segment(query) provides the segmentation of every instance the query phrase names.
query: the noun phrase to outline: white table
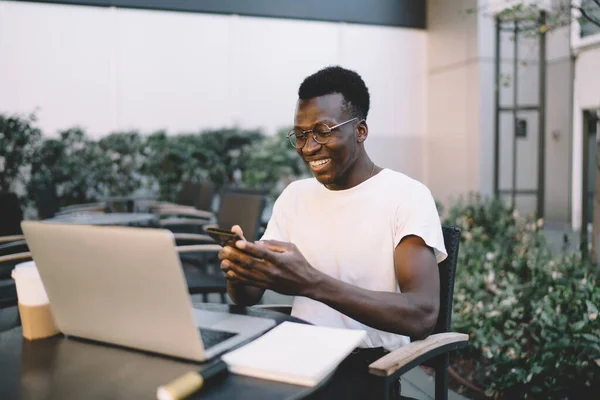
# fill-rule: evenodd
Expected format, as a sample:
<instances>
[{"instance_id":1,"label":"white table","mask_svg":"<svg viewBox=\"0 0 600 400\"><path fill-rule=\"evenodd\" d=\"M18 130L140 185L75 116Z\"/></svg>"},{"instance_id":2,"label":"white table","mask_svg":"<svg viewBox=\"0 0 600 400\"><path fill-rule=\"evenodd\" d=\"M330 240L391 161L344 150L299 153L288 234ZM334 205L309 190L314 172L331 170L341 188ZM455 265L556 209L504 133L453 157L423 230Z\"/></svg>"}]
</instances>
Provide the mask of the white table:
<instances>
[{"instance_id":1,"label":"white table","mask_svg":"<svg viewBox=\"0 0 600 400\"><path fill-rule=\"evenodd\" d=\"M158 218L155 214L147 213L76 213L66 214L43 220L47 222L67 223L93 225L111 225L134 226L153 226L158 224Z\"/></svg>"}]
</instances>

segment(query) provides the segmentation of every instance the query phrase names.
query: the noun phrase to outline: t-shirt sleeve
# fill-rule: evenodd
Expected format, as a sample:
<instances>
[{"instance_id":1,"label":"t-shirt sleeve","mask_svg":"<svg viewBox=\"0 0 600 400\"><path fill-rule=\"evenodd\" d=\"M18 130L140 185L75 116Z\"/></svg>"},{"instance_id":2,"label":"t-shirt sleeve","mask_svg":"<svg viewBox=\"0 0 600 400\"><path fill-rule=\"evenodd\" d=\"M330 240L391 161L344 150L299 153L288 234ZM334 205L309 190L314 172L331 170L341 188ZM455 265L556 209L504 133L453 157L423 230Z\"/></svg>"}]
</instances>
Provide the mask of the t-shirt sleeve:
<instances>
[{"instance_id":1,"label":"t-shirt sleeve","mask_svg":"<svg viewBox=\"0 0 600 400\"><path fill-rule=\"evenodd\" d=\"M287 189L278 197L273 206L272 214L264 233L260 240L273 240L285 242L290 242L287 213L289 210L289 206L290 197Z\"/></svg>"},{"instance_id":2,"label":"t-shirt sleeve","mask_svg":"<svg viewBox=\"0 0 600 400\"><path fill-rule=\"evenodd\" d=\"M410 201L398 206L396 213L394 232L394 247L396 247L405 236L413 235L421 237L427 245L433 249L438 264L447 257L447 253L444 243L441 223L435 202L431 193L425 186L418 187L417 192Z\"/></svg>"}]
</instances>

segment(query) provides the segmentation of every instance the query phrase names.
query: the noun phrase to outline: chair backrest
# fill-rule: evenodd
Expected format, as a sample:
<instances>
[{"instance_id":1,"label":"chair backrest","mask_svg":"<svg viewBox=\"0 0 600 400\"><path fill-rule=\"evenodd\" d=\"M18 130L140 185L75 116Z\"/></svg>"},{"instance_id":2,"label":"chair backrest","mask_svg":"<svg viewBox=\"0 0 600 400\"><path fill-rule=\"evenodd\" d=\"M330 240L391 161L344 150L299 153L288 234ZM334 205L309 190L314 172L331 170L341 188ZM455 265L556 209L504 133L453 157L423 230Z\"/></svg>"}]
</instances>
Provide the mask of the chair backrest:
<instances>
[{"instance_id":1,"label":"chair backrest","mask_svg":"<svg viewBox=\"0 0 600 400\"><path fill-rule=\"evenodd\" d=\"M194 204L196 209L201 210L208 211L212 211L212 203L215 191L215 185L209 182L206 182L199 185L198 194L197 192L197 197Z\"/></svg>"},{"instance_id":2,"label":"chair backrest","mask_svg":"<svg viewBox=\"0 0 600 400\"><path fill-rule=\"evenodd\" d=\"M34 192L35 201L39 219L45 219L54 217L60 208L59 199L57 195L55 186L50 184L51 185L41 185L36 188Z\"/></svg>"},{"instance_id":3,"label":"chair backrest","mask_svg":"<svg viewBox=\"0 0 600 400\"><path fill-rule=\"evenodd\" d=\"M220 228L228 229L234 225L239 225L242 229L247 240L254 241L258 239L261 217L265 206L266 198L264 195L248 193L243 193L227 190L222 190L220 194L220 203L217 217Z\"/></svg>"},{"instance_id":4,"label":"chair backrest","mask_svg":"<svg viewBox=\"0 0 600 400\"><path fill-rule=\"evenodd\" d=\"M456 268L461 235L460 229L456 227L442 226L445 247L448 255L446 259L439 264L440 294L440 307L437 322L433 333L442 333L450 331L455 277Z\"/></svg>"},{"instance_id":5,"label":"chair backrest","mask_svg":"<svg viewBox=\"0 0 600 400\"><path fill-rule=\"evenodd\" d=\"M0 257L7 256L19 253L25 253L30 251L27 245L25 240L19 240L6 243L0 243ZM0 281L6 279L11 279L11 272L16 265L26 260L18 259L20 260L0 261Z\"/></svg>"},{"instance_id":6,"label":"chair backrest","mask_svg":"<svg viewBox=\"0 0 600 400\"><path fill-rule=\"evenodd\" d=\"M255 194L266 195L268 194L268 190L264 188L251 188L235 186L227 186L222 189L224 190L232 192L250 194Z\"/></svg>"},{"instance_id":7,"label":"chair backrest","mask_svg":"<svg viewBox=\"0 0 600 400\"><path fill-rule=\"evenodd\" d=\"M185 181L181 183L181 187L178 193L176 202L181 205L190 206L194 206L197 198L200 191L200 184L189 181Z\"/></svg>"},{"instance_id":8,"label":"chair backrest","mask_svg":"<svg viewBox=\"0 0 600 400\"><path fill-rule=\"evenodd\" d=\"M20 224L23 218L23 215L19 199L15 193L7 192L2 192L0 195L0 236L5 236L22 234L22 232Z\"/></svg>"}]
</instances>

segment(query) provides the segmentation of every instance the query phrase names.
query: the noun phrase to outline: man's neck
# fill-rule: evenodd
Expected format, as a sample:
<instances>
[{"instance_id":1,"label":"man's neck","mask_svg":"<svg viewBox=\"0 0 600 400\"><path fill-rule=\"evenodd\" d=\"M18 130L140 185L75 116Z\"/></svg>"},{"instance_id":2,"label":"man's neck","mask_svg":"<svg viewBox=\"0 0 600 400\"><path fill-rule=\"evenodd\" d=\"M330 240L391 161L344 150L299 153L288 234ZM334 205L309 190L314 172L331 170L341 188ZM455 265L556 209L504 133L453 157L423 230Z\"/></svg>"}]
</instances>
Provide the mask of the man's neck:
<instances>
[{"instance_id":1,"label":"man's neck","mask_svg":"<svg viewBox=\"0 0 600 400\"><path fill-rule=\"evenodd\" d=\"M377 168L374 162L370 160L367 155L363 160L358 160L344 176L340 180L340 182L324 185L327 189L336 191L341 190L347 190L360 184L372 177L376 171Z\"/></svg>"}]
</instances>

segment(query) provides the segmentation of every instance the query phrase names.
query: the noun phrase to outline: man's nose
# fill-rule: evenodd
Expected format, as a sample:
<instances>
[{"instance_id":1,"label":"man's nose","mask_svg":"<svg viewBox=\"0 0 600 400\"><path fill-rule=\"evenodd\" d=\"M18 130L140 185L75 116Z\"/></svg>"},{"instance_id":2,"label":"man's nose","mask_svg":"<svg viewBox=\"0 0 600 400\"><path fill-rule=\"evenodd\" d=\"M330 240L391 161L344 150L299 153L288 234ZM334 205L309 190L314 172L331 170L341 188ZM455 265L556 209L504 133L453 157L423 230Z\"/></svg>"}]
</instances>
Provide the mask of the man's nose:
<instances>
[{"instance_id":1,"label":"man's nose","mask_svg":"<svg viewBox=\"0 0 600 400\"><path fill-rule=\"evenodd\" d=\"M306 142L302 149L303 153L306 154L312 154L318 151L322 146L322 145L317 142L316 141L313 134L309 134L307 138Z\"/></svg>"}]
</instances>

